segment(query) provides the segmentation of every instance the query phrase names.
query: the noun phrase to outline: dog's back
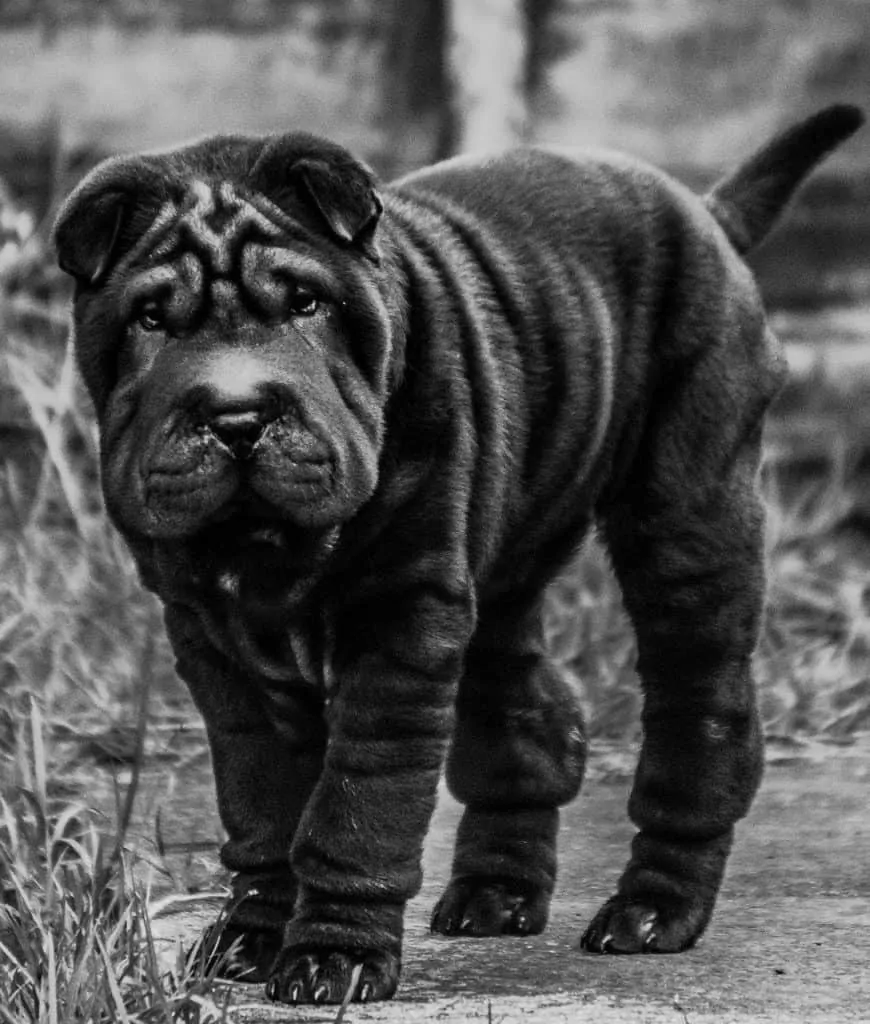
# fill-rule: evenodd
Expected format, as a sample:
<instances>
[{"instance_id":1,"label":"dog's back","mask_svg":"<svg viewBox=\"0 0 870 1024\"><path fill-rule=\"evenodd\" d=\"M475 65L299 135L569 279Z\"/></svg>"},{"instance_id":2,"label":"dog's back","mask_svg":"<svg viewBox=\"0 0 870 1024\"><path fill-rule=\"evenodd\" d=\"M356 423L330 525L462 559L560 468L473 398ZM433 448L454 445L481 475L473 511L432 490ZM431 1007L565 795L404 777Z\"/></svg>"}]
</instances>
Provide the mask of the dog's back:
<instances>
[{"instance_id":1,"label":"dog's back","mask_svg":"<svg viewBox=\"0 0 870 1024\"><path fill-rule=\"evenodd\" d=\"M469 525L480 571L495 592L550 565L541 555L542 537L552 538L556 560L575 537L579 510L591 516L597 504L615 501L629 475L648 416L672 381L698 353L721 365L722 389L738 403L763 408L779 389L784 371L779 351L765 324L760 296L742 255L763 239L801 180L832 148L858 128L863 118L855 108L838 105L783 133L704 196L697 196L663 172L639 160L608 151L528 148L493 156L456 158L406 177L385 190L385 226L409 277L416 322L410 336L409 362L420 366L451 338L468 380L488 382L467 398L478 441L477 506L488 510L487 521ZM503 509L495 527L491 509Z\"/></svg>"}]
</instances>

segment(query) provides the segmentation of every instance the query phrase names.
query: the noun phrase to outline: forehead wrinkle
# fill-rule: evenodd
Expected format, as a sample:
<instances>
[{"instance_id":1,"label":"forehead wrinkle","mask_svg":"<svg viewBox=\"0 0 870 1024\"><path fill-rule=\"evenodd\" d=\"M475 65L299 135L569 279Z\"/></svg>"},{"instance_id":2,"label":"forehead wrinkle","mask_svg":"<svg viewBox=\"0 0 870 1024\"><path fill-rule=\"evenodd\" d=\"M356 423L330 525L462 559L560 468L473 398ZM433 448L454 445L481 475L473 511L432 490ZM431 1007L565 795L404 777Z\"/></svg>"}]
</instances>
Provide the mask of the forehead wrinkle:
<instances>
[{"instance_id":1,"label":"forehead wrinkle","mask_svg":"<svg viewBox=\"0 0 870 1024\"><path fill-rule=\"evenodd\" d=\"M297 242L316 251L319 238L292 219L262 194L238 188L226 180L214 187L196 178L190 185L183 202L168 201L160 209L153 222L118 265L121 270L139 266L152 266L175 259L186 250L194 252L204 264L203 270L225 276L231 272L235 257L242 253L242 277L252 272L276 270L335 296L340 294L340 281L322 262L302 252L287 247L287 243ZM216 229L207 221L219 210L230 212L229 220ZM264 265L256 266L264 256Z\"/></svg>"},{"instance_id":2,"label":"forehead wrinkle","mask_svg":"<svg viewBox=\"0 0 870 1024\"><path fill-rule=\"evenodd\" d=\"M205 297L204 292L205 277L201 261L195 253L188 251L173 259L141 268L128 277L123 289L121 305L121 315L128 319L142 300L160 297L176 326L196 315L201 308Z\"/></svg>"},{"instance_id":3,"label":"forehead wrinkle","mask_svg":"<svg viewBox=\"0 0 870 1024\"><path fill-rule=\"evenodd\" d=\"M279 228L281 232L293 239L315 246L322 242L322 236L300 223L265 195L261 192L242 187L239 191L255 209L272 224Z\"/></svg>"},{"instance_id":4,"label":"forehead wrinkle","mask_svg":"<svg viewBox=\"0 0 870 1024\"><path fill-rule=\"evenodd\" d=\"M208 254L215 273L226 274L231 270L234 254L239 247L240 240L254 233L268 239L277 239L281 233L278 227L246 199L237 193L232 183L224 181L217 187L217 201L212 187L200 181L195 181L191 187L194 203L179 219L178 227L179 233L185 234ZM217 212L230 214L229 220L215 228L208 221Z\"/></svg>"},{"instance_id":5,"label":"forehead wrinkle","mask_svg":"<svg viewBox=\"0 0 870 1024\"><path fill-rule=\"evenodd\" d=\"M164 204L151 226L136 244L130 256L129 263L142 262L154 263L170 259L184 249L193 250L216 274L227 275L231 271L235 254L249 235L258 235L262 238L277 240L282 233L280 227L237 192L231 182L222 182L215 187L197 178L190 183L183 201ZM210 221L219 214L225 214L225 219L215 227Z\"/></svg>"},{"instance_id":6,"label":"forehead wrinkle","mask_svg":"<svg viewBox=\"0 0 870 1024\"><path fill-rule=\"evenodd\" d=\"M304 254L281 245L271 245L252 240L246 243L242 254L241 267L242 284L247 288L251 288L250 282L255 282L254 288L260 275L264 273L287 277L288 282L302 283L313 287L333 297L339 297L341 290L340 280L324 263Z\"/></svg>"},{"instance_id":7,"label":"forehead wrinkle","mask_svg":"<svg viewBox=\"0 0 870 1024\"><path fill-rule=\"evenodd\" d=\"M169 256L174 247L172 239L172 229L180 211L176 203L169 201L163 205L149 227L119 262L117 269L121 272L143 265L153 264Z\"/></svg>"},{"instance_id":8,"label":"forehead wrinkle","mask_svg":"<svg viewBox=\"0 0 870 1024\"><path fill-rule=\"evenodd\" d=\"M189 194L193 201L178 219L176 230L185 243L193 247L208 259L216 273L227 274L232 266L232 252L240 229L246 220L241 202L228 191L223 191L221 211L230 213L230 220L214 229L208 220L218 209L212 188L204 182L196 180L190 185Z\"/></svg>"},{"instance_id":9,"label":"forehead wrinkle","mask_svg":"<svg viewBox=\"0 0 870 1024\"><path fill-rule=\"evenodd\" d=\"M308 232L262 195L237 188L229 180L213 185L198 179L191 182L182 201L167 201L124 262L137 271L125 291L125 305L128 316L139 300L167 287L172 294L173 305L201 309L204 302L229 326L240 316L242 293L247 293L267 315L278 316L284 310L289 292L300 285L313 289L321 298L342 301L342 281L324 262L305 251ZM294 326L290 332L308 345L312 344L304 331ZM288 239L288 225L297 238Z\"/></svg>"},{"instance_id":10,"label":"forehead wrinkle","mask_svg":"<svg viewBox=\"0 0 870 1024\"><path fill-rule=\"evenodd\" d=\"M219 279L212 280L209 291L212 316L225 325L235 324L240 319L240 312L236 287L228 279Z\"/></svg>"},{"instance_id":11,"label":"forehead wrinkle","mask_svg":"<svg viewBox=\"0 0 870 1024\"><path fill-rule=\"evenodd\" d=\"M141 299L152 296L162 288L167 287L172 288L178 280L178 273L174 266L167 264L151 268L140 273L130 279L123 291L123 299L121 307L122 316L126 319L130 317L135 307Z\"/></svg>"},{"instance_id":12,"label":"forehead wrinkle","mask_svg":"<svg viewBox=\"0 0 870 1024\"><path fill-rule=\"evenodd\" d=\"M207 256L215 272L225 274L231 270L230 259L233 249L237 248L240 234L259 234L262 239L276 242L275 248L281 248L281 241L296 241L317 250L321 237L295 220L263 194L224 180L213 186L200 179L194 179L189 183L185 197L182 201L169 200L162 205L149 227L118 262L118 270L129 269L138 265L151 265L170 259L187 246L202 249L201 255ZM207 221L219 209L231 211L230 219L216 230ZM322 267L311 259L312 279L323 281ZM327 285L335 287L336 281L330 280ZM305 274L305 266L300 266L300 273Z\"/></svg>"}]
</instances>

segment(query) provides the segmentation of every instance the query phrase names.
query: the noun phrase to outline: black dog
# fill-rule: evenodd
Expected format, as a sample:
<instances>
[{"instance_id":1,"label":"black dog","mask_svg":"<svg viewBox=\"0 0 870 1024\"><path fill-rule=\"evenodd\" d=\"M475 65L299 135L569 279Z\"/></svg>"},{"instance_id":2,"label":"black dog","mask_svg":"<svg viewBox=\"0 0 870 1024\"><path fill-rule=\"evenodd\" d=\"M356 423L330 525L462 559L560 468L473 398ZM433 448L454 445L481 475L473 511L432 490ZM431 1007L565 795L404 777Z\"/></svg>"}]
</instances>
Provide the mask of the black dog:
<instances>
[{"instance_id":1,"label":"black dog","mask_svg":"<svg viewBox=\"0 0 870 1024\"><path fill-rule=\"evenodd\" d=\"M446 935L529 934L544 928L555 877L558 807L578 793L586 746L577 695L547 655L540 624L541 595L595 522L608 545L638 637L645 737L629 811L639 830L618 889L589 925L582 944L597 952L674 952L692 946L709 922L737 820L746 813L762 772L761 743L750 669L763 598L762 511L755 489L762 415L783 380L783 362L742 255L762 238L804 174L862 123L857 109L838 105L787 131L702 200L647 165L612 155L526 150L484 160L456 159L378 191L370 173L344 150L312 136L216 137L170 153L110 159L87 176L62 209L56 231L60 263L77 281L74 316L79 363L99 414L106 505L137 559L144 582L162 598L178 666L207 722L226 841L222 854L242 897L231 923L275 1000L340 1002L356 964L364 965L356 998L387 998L398 985L404 904L419 889L421 849L445 756L450 789L464 805L451 881L435 909L431 927Z\"/></svg>"}]
</instances>

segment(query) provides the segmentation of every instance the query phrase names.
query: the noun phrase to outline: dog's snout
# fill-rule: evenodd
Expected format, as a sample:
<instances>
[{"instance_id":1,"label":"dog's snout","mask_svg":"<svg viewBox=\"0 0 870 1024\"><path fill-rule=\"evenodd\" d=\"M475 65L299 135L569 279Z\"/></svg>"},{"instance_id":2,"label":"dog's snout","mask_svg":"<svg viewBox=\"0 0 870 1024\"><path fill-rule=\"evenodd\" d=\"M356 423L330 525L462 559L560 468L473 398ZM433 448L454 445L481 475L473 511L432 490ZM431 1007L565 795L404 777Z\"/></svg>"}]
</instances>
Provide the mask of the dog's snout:
<instances>
[{"instance_id":1,"label":"dog's snout","mask_svg":"<svg viewBox=\"0 0 870 1024\"><path fill-rule=\"evenodd\" d=\"M241 460L250 458L256 445L269 425L287 411L290 397L271 380L263 368L253 361L224 355L211 360L201 372L203 378L185 393L183 403L194 426L210 433L226 446L235 458Z\"/></svg>"},{"instance_id":2,"label":"dog's snout","mask_svg":"<svg viewBox=\"0 0 870 1024\"><path fill-rule=\"evenodd\" d=\"M211 415L205 424L211 431L232 453L236 459L245 459L249 457L270 420L263 406L246 410L224 411Z\"/></svg>"},{"instance_id":3,"label":"dog's snout","mask_svg":"<svg viewBox=\"0 0 870 1024\"><path fill-rule=\"evenodd\" d=\"M256 392L249 394L228 394L213 388L202 388L192 398L193 420L198 427L209 432L227 447L235 458L241 460L250 458L254 448L266 429L281 413L277 402L264 392Z\"/></svg>"}]
</instances>

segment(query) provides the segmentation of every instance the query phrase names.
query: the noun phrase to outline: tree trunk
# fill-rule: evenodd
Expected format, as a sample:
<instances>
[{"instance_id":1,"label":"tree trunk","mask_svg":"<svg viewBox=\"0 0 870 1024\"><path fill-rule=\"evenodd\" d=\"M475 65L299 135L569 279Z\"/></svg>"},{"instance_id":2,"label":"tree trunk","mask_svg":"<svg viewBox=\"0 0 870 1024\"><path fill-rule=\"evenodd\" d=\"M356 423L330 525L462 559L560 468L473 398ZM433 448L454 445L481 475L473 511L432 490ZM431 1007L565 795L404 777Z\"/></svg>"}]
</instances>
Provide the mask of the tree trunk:
<instances>
[{"instance_id":1,"label":"tree trunk","mask_svg":"<svg viewBox=\"0 0 870 1024\"><path fill-rule=\"evenodd\" d=\"M450 155L455 151L454 107L447 58L448 23L447 0L383 0L376 9L383 41L381 114L387 149L379 163L391 173L399 173Z\"/></svg>"},{"instance_id":2,"label":"tree trunk","mask_svg":"<svg viewBox=\"0 0 870 1024\"><path fill-rule=\"evenodd\" d=\"M381 108L385 145L379 165L392 174L465 151L499 150L529 139L531 103L543 83L551 42L548 31L559 0L382 0L371 8L376 34L382 41Z\"/></svg>"},{"instance_id":3,"label":"tree trunk","mask_svg":"<svg viewBox=\"0 0 870 1024\"><path fill-rule=\"evenodd\" d=\"M527 83L528 79L527 3L522 0L446 0L449 11L448 61L453 88L456 123L455 151L484 151L504 149L524 140L528 133Z\"/></svg>"}]
</instances>

